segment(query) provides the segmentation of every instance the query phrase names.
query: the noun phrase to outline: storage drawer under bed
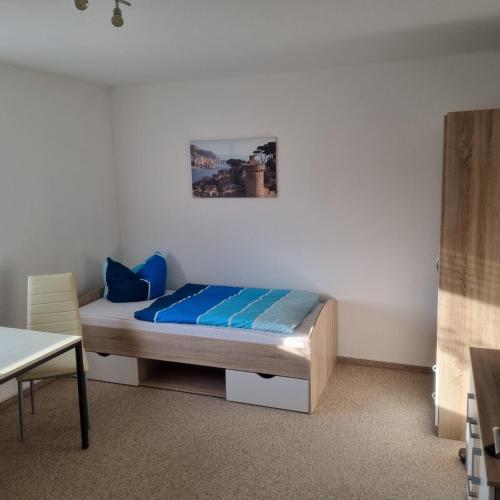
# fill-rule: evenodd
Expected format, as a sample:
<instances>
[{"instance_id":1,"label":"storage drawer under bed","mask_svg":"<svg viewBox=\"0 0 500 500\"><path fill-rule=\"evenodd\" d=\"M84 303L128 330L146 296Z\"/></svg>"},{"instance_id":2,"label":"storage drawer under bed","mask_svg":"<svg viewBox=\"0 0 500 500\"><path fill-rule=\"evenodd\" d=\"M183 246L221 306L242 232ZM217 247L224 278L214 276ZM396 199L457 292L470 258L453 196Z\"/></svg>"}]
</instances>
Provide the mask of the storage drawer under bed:
<instances>
[{"instance_id":1,"label":"storage drawer under bed","mask_svg":"<svg viewBox=\"0 0 500 500\"><path fill-rule=\"evenodd\" d=\"M309 413L309 380L253 373L233 370L226 370L226 400L231 401L290 410Z\"/></svg>"},{"instance_id":2,"label":"storage drawer under bed","mask_svg":"<svg viewBox=\"0 0 500 500\"><path fill-rule=\"evenodd\" d=\"M107 354L101 354L93 352L87 352L87 356L89 364L89 369L87 375L88 379L116 383L135 386L139 386L139 362L137 358Z\"/></svg>"}]
</instances>

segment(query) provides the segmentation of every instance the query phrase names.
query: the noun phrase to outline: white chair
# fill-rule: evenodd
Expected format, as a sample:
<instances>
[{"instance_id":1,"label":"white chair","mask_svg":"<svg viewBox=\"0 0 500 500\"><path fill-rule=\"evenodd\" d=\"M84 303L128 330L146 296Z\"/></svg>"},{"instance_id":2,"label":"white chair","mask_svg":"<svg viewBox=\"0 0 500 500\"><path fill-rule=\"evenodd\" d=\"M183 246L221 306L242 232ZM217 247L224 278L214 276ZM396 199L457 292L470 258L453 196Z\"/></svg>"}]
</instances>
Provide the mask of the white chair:
<instances>
[{"instance_id":1,"label":"white chair","mask_svg":"<svg viewBox=\"0 0 500 500\"><path fill-rule=\"evenodd\" d=\"M32 276L28 277L27 312L27 329L32 330L82 336L82 329L80 320L78 300L74 278L72 273ZM19 416L21 441L24 441L24 409L23 382L30 381L31 413L35 414L34 393L34 380L63 376L76 374L76 367L75 352L71 350L21 375L18 379ZM84 370L88 371L88 364L85 351L83 351Z\"/></svg>"}]
</instances>

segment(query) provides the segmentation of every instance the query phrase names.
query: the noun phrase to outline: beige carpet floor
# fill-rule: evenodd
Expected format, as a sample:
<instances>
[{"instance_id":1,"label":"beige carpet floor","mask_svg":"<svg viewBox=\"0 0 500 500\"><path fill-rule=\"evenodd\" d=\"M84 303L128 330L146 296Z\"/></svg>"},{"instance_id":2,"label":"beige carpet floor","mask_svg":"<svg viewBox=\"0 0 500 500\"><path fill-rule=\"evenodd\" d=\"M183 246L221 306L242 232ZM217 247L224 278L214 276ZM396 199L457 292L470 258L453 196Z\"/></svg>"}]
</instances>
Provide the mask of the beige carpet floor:
<instances>
[{"instance_id":1,"label":"beige carpet floor","mask_svg":"<svg viewBox=\"0 0 500 500\"><path fill-rule=\"evenodd\" d=\"M11 405L0 411L0 499L77 499L180 498L395 499L465 499L465 470L456 457L460 442L437 439L434 434L431 397L432 377L425 374L358 366L340 365L325 391L314 416L227 402L221 399L156 389L130 387L97 382L89 382L92 408L91 448L85 452L79 448L79 427L75 379L61 379L40 389L37 394L37 414L26 418L27 442L18 442L17 405Z\"/></svg>"}]
</instances>

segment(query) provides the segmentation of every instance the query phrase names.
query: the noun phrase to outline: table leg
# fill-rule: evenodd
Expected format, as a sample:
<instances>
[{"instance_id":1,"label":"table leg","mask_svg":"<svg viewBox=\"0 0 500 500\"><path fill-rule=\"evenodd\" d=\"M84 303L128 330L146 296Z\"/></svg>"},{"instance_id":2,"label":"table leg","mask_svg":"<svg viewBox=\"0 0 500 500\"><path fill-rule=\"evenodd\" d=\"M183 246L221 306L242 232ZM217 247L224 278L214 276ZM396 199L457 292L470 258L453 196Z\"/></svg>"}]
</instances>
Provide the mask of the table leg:
<instances>
[{"instance_id":1,"label":"table leg","mask_svg":"<svg viewBox=\"0 0 500 500\"><path fill-rule=\"evenodd\" d=\"M19 418L20 438L21 442L24 442L24 401L23 382L19 381L18 382L18 404Z\"/></svg>"},{"instance_id":2,"label":"table leg","mask_svg":"<svg viewBox=\"0 0 500 500\"><path fill-rule=\"evenodd\" d=\"M86 384L83 361L82 346L82 341L75 345L75 351L77 371L78 389L79 402L80 420L81 434L82 448L86 450L89 446L88 421L87 415L88 415L87 401Z\"/></svg>"},{"instance_id":3,"label":"table leg","mask_svg":"<svg viewBox=\"0 0 500 500\"><path fill-rule=\"evenodd\" d=\"M31 408L31 412L33 416L35 414L35 410L34 393L35 389L34 380L30 380L30 394Z\"/></svg>"}]
</instances>

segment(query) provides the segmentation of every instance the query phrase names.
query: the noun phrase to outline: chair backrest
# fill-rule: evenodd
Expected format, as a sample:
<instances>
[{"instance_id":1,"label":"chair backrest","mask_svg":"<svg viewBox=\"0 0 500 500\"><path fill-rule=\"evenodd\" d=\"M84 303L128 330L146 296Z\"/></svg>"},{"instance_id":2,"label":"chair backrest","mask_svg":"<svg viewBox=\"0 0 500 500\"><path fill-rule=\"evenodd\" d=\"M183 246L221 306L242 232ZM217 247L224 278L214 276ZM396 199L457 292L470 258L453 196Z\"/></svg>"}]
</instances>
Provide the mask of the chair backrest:
<instances>
[{"instance_id":1,"label":"chair backrest","mask_svg":"<svg viewBox=\"0 0 500 500\"><path fill-rule=\"evenodd\" d=\"M27 315L27 328L33 330L68 334L82 336L78 300L74 277L72 273L30 276L28 280Z\"/></svg>"}]
</instances>

